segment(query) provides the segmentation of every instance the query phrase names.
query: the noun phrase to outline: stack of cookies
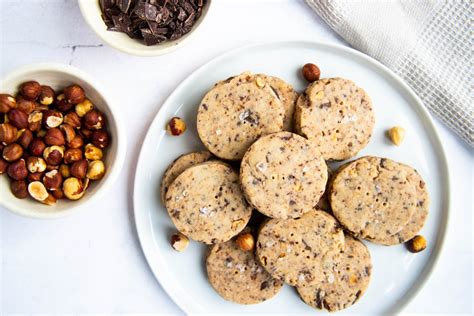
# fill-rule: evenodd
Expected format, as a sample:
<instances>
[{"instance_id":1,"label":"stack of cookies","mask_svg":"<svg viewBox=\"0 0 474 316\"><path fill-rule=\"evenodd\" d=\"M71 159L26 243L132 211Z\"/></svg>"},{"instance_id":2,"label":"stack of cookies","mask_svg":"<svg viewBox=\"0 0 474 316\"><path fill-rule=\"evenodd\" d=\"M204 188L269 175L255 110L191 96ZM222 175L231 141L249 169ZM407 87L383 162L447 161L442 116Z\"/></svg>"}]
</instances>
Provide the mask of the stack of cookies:
<instances>
[{"instance_id":1,"label":"stack of cookies","mask_svg":"<svg viewBox=\"0 0 474 316\"><path fill-rule=\"evenodd\" d=\"M207 151L190 153L178 157L166 171L161 184L161 197L173 222L180 233L194 240L210 245L206 262L208 277L213 288L225 299L242 304L260 303L276 295L285 283L295 287L302 300L315 308L336 311L349 307L359 299L368 287L372 268L371 258L368 249L358 238L385 245L399 244L411 239L422 227L428 214L428 196L425 184L419 174L409 166L384 158L366 156L342 165L335 173L330 170L327 163L351 159L369 143L375 122L371 99L364 90L348 79L332 78L313 81L300 96L289 83L275 77L247 72L215 84L200 103L197 116L197 132ZM243 248L235 236L255 236L256 241L250 240L250 247Z\"/></svg>"}]
</instances>

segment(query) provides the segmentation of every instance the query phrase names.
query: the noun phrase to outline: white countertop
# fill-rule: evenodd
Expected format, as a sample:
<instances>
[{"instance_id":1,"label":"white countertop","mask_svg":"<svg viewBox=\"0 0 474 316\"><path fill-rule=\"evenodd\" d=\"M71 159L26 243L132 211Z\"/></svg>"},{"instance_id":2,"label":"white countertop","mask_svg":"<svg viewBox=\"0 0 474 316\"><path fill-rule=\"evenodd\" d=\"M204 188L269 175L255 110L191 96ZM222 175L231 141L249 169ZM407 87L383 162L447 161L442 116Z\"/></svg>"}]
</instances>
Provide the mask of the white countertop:
<instances>
[{"instance_id":1,"label":"white countertop","mask_svg":"<svg viewBox=\"0 0 474 316\"><path fill-rule=\"evenodd\" d=\"M276 40L309 39L347 45L301 1L289 0L218 0L203 29L191 43L171 54L152 58L129 56L106 46L88 27L82 18L76 1L52 0L0 0L0 72L1 78L20 65L46 61L67 63L80 68L100 80L114 98L115 105L126 121L128 149L125 165L112 194L106 195L95 207L63 219L46 221L23 218L0 208L1 234L1 291L0 304L2 313L165 313L180 314L180 310L161 288L148 267L139 245L134 224L132 194L136 162L142 141L148 127L164 100L183 79L201 64L230 49L247 44ZM445 250L432 276L420 293L406 309L406 313L458 313L471 314L473 310L473 232L473 151L445 127L436 121L450 163L452 184L452 206Z\"/></svg>"}]
</instances>

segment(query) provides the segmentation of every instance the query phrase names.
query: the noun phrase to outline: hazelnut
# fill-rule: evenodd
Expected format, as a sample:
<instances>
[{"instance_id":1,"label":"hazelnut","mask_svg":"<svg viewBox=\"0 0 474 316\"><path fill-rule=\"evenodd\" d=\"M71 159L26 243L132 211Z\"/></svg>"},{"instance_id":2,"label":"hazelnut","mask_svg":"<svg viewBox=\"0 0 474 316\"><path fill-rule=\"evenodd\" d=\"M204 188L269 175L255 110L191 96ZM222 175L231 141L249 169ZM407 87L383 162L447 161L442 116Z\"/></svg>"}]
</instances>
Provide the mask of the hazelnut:
<instances>
[{"instance_id":1,"label":"hazelnut","mask_svg":"<svg viewBox=\"0 0 474 316\"><path fill-rule=\"evenodd\" d=\"M64 162L65 164L69 164L73 162L77 161L83 158L82 150L81 149L77 149L72 148L68 149L67 149L64 154Z\"/></svg>"},{"instance_id":2,"label":"hazelnut","mask_svg":"<svg viewBox=\"0 0 474 316\"><path fill-rule=\"evenodd\" d=\"M313 82L319 80L320 76L320 70L318 66L314 64L310 63L308 63L304 65L302 71L303 77L309 82Z\"/></svg>"},{"instance_id":3,"label":"hazelnut","mask_svg":"<svg viewBox=\"0 0 474 316\"><path fill-rule=\"evenodd\" d=\"M24 97L19 96L17 99L17 109L28 114L29 114L35 110L36 110L36 103L33 101L22 98Z\"/></svg>"},{"instance_id":4,"label":"hazelnut","mask_svg":"<svg viewBox=\"0 0 474 316\"><path fill-rule=\"evenodd\" d=\"M103 130L97 130L92 133L91 140L92 144L101 149L108 147L110 140L110 138L107 132Z\"/></svg>"},{"instance_id":5,"label":"hazelnut","mask_svg":"<svg viewBox=\"0 0 474 316\"><path fill-rule=\"evenodd\" d=\"M38 82L34 81L30 81L23 83L20 87L20 94L26 99L34 101L38 98L41 92L41 86Z\"/></svg>"},{"instance_id":6,"label":"hazelnut","mask_svg":"<svg viewBox=\"0 0 474 316\"><path fill-rule=\"evenodd\" d=\"M103 153L101 149L97 147L92 144L87 144L84 149L84 155L86 159L91 160L98 160L102 159L103 155Z\"/></svg>"},{"instance_id":7,"label":"hazelnut","mask_svg":"<svg viewBox=\"0 0 474 316\"><path fill-rule=\"evenodd\" d=\"M59 111L66 112L73 108L73 104L68 101L65 97L64 94L61 94L57 96L55 106L56 104L56 107Z\"/></svg>"},{"instance_id":8,"label":"hazelnut","mask_svg":"<svg viewBox=\"0 0 474 316\"><path fill-rule=\"evenodd\" d=\"M86 139L90 139L92 135L93 131L90 130L85 128L81 128L83 129L80 129L79 133L82 137Z\"/></svg>"},{"instance_id":9,"label":"hazelnut","mask_svg":"<svg viewBox=\"0 0 474 316\"><path fill-rule=\"evenodd\" d=\"M59 172L60 172L63 178L67 178L71 176L70 169L68 165L62 164L59 168Z\"/></svg>"},{"instance_id":10,"label":"hazelnut","mask_svg":"<svg viewBox=\"0 0 474 316\"><path fill-rule=\"evenodd\" d=\"M10 184L11 191L16 198L22 199L26 198L28 196L27 185L25 180L21 180L17 181L12 181Z\"/></svg>"},{"instance_id":11,"label":"hazelnut","mask_svg":"<svg viewBox=\"0 0 474 316\"><path fill-rule=\"evenodd\" d=\"M81 124L81 121L79 116L74 112L70 112L64 116L64 118L63 122L67 124L76 129L76 128L80 128Z\"/></svg>"},{"instance_id":12,"label":"hazelnut","mask_svg":"<svg viewBox=\"0 0 474 316\"><path fill-rule=\"evenodd\" d=\"M28 174L28 169L27 171L25 160L21 159L16 161L9 164L7 171L8 176L13 179L16 180L22 180L26 178Z\"/></svg>"},{"instance_id":13,"label":"hazelnut","mask_svg":"<svg viewBox=\"0 0 474 316\"><path fill-rule=\"evenodd\" d=\"M63 183L63 190L64 194L68 199L73 200L77 200L81 198L84 194L85 190L82 181L74 177L71 177L66 179Z\"/></svg>"},{"instance_id":14,"label":"hazelnut","mask_svg":"<svg viewBox=\"0 0 474 316\"><path fill-rule=\"evenodd\" d=\"M43 181L43 183L48 190L52 191L56 190L60 188L63 181L63 179L61 173L57 170L52 170L44 174Z\"/></svg>"},{"instance_id":15,"label":"hazelnut","mask_svg":"<svg viewBox=\"0 0 474 316\"><path fill-rule=\"evenodd\" d=\"M17 160L21 158L23 154L23 149L20 145L16 143L14 143L7 145L3 150L3 159L7 161L8 162L12 162Z\"/></svg>"},{"instance_id":16,"label":"hazelnut","mask_svg":"<svg viewBox=\"0 0 474 316\"><path fill-rule=\"evenodd\" d=\"M30 182L37 181L41 181L41 180L43 177L43 172L39 172L35 173L29 173L27 177L27 180Z\"/></svg>"},{"instance_id":17,"label":"hazelnut","mask_svg":"<svg viewBox=\"0 0 474 316\"><path fill-rule=\"evenodd\" d=\"M43 157L47 163L47 164L55 166L60 164L62 160L64 155L64 151L63 147L55 145L53 145L53 146L45 148L44 152L43 153Z\"/></svg>"},{"instance_id":18,"label":"hazelnut","mask_svg":"<svg viewBox=\"0 0 474 316\"><path fill-rule=\"evenodd\" d=\"M183 235L183 234L178 232L178 233L173 234L171 237L171 244L174 250L175 249L176 251L183 252L187 248L189 244L189 240L187 236Z\"/></svg>"},{"instance_id":19,"label":"hazelnut","mask_svg":"<svg viewBox=\"0 0 474 316\"><path fill-rule=\"evenodd\" d=\"M12 109L8 114L8 117L9 123L19 129L23 129L28 127L28 114L20 110L16 109Z\"/></svg>"},{"instance_id":20,"label":"hazelnut","mask_svg":"<svg viewBox=\"0 0 474 316\"><path fill-rule=\"evenodd\" d=\"M83 88L76 84L74 84L69 86L64 89L64 93L65 99L69 102L74 105L82 103L85 99L85 94Z\"/></svg>"},{"instance_id":21,"label":"hazelnut","mask_svg":"<svg viewBox=\"0 0 474 316\"><path fill-rule=\"evenodd\" d=\"M38 181L32 181L28 186L28 191L31 197L35 199L35 200L42 201L46 200L48 198L49 194L46 189L46 188L42 182Z\"/></svg>"},{"instance_id":22,"label":"hazelnut","mask_svg":"<svg viewBox=\"0 0 474 316\"><path fill-rule=\"evenodd\" d=\"M42 203L50 206L55 204L56 203L56 199L54 195L48 192L48 196L45 200L39 201Z\"/></svg>"},{"instance_id":23,"label":"hazelnut","mask_svg":"<svg viewBox=\"0 0 474 316\"><path fill-rule=\"evenodd\" d=\"M102 178L104 176L105 172L105 166L102 160L95 160L90 162L88 167L86 176L91 180L98 180Z\"/></svg>"},{"instance_id":24,"label":"hazelnut","mask_svg":"<svg viewBox=\"0 0 474 316\"><path fill-rule=\"evenodd\" d=\"M82 137L78 135L76 135L71 141L67 143L67 146L70 148L80 148L82 147L84 143Z\"/></svg>"},{"instance_id":25,"label":"hazelnut","mask_svg":"<svg viewBox=\"0 0 474 316\"><path fill-rule=\"evenodd\" d=\"M60 112L52 110L46 110L48 111L44 111L42 121L46 128L54 128L60 126L63 122L63 116Z\"/></svg>"},{"instance_id":26,"label":"hazelnut","mask_svg":"<svg viewBox=\"0 0 474 316\"><path fill-rule=\"evenodd\" d=\"M39 129L36 133L36 136L42 138L44 138L46 136L47 130L43 129Z\"/></svg>"},{"instance_id":27,"label":"hazelnut","mask_svg":"<svg viewBox=\"0 0 474 316\"><path fill-rule=\"evenodd\" d=\"M59 166L57 165L47 164L46 169L46 171L59 170Z\"/></svg>"},{"instance_id":28,"label":"hazelnut","mask_svg":"<svg viewBox=\"0 0 474 316\"><path fill-rule=\"evenodd\" d=\"M41 138L34 138L29 145L29 150L32 155L37 156L41 156L46 146L44 142Z\"/></svg>"},{"instance_id":29,"label":"hazelnut","mask_svg":"<svg viewBox=\"0 0 474 316\"><path fill-rule=\"evenodd\" d=\"M427 243L426 239L422 236L421 235L417 235L405 243L406 246L409 251L413 253L417 253L422 251L427 248Z\"/></svg>"},{"instance_id":30,"label":"hazelnut","mask_svg":"<svg viewBox=\"0 0 474 316\"><path fill-rule=\"evenodd\" d=\"M84 126L88 129L94 130L102 129L105 125L105 121L104 117L102 113L96 110L90 110L84 117Z\"/></svg>"},{"instance_id":31,"label":"hazelnut","mask_svg":"<svg viewBox=\"0 0 474 316\"><path fill-rule=\"evenodd\" d=\"M0 175L6 173L8 168L8 162L6 161L2 158L0 158Z\"/></svg>"},{"instance_id":32,"label":"hazelnut","mask_svg":"<svg viewBox=\"0 0 474 316\"><path fill-rule=\"evenodd\" d=\"M2 123L4 124L0 124L0 142L4 144L5 145L9 144L15 141L17 136L17 128L12 125L8 123Z\"/></svg>"},{"instance_id":33,"label":"hazelnut","mask_svg":"<svg viewBox=\"0 0 474 316\"><path fill-rule=\"evenodd\" d=\"M31 156L26 159L27 164L27 168L30 173L40 173L46 170L47 165L45 160L43 158L34 156Z\"/></svg>"},{"instance_id":34,"label":"hazelnut","mask_svg":"<svg viewBox=\"0 0 474 316\"><path fill-rule=\"evenodd\" d=\"M16 142L21 145L26 150L33 139L33 133L28 129L24 129L19 131L20 136L18 138Z\"/></svg>"},{"instance_id":35,"label":"hazelnut","mask_svg":"<svg viewBox=\"0 0 474 316\"><path fill-rule=\"evenodd\" d=\"M90 100L86 99L84 101L80 103L75 106L75 111L78 116L81 117L85 116L88 112L92 110L94 106L93 105Z\"/></svg>"},{"instance_id":36,"label":"hazelnut","mask_svg":"<svg viewBox=\"0 0 474 316\"><path fill-rule=\"evenodd\" d=\"M43 116L43 112L39 111L34 111L28 115L28 128L32 131L38 131L41 127Z\"/></svg>"},{"instance_id":37,"label":"hazelnut","mask_svg":"<svg viewBox=\"0 0 474 316\"><path fill-rule=\"evenodd\" d=\"M17 103L14 97L8 94L0 94L0 113L7 113L12 109L16 108L17 107Z\"/></svg>"},{"instance_id":38,"label":"hazelnut","mask_svg":"<svg viewBox=\"0 0 474 316\"><path fill-rule=\"evenodd\" d=\"M71 166L69 169L70 171L70 175L79 179L81 179L85 178L88 170L88 163L86 159L80 159L82 160L75 161Z\"/></svg>"},{"instance_id":39,"label":"hazelnut","mask_svg":"<svg viewBox=\"0 0 474 316\"><path fill-rule=\"evenodd\" d=\"M59 189L53 191L52 194L53 195L55 199L60 199L64 198L64 193L62 189L61 188L57 188Z\"/></svg>"},{"instance_id":40,"label":"hazelnut","mask_svg":"<svg viewBox=\"0 0 474 316\"><path fill-rule=\"evenodd\" d=\"M265 81L260 77L256 77L256 78L255 82L258 87L261 88L265 87Z\"/></svg>"},{"instance_id":41,"label":"hazelnut","mask_svg":"<svg viewBox=\"0 0 474 316\"><path fill-rule=\"evenodd\" d=\"M63 134L60 129L56 128L53 128L48 130L44 138L46 144L49 145L56 145L60 146L65 144L65 139Z\"/></svg>"},{"instance_id":42,"label":"hazelnut","mask_svg":"<svg viewBox=\"0 0 474 316\"><path fill-rule=\"evenodd\" d=\"M173 117L168 123L166 129L168 133L174 136L178 136L184 133L186 129L186 126L185 121L178 117Z\"/></svg>"},{"instance_id":43,"label":"hazelnut","mask_svg":"<svg viewBox=\"0 0 474 316\"><path fill-rule=\"evenodd\" d=\"M388 135L391 141L397 146L399 146L403 141L405 137L405 129L401 128L403 127L395 126L388 130Z\"/></svg>"},{"instance_id":44,"label":"hazelnut","mask_svg":"<svg viewBox=\"0 0 474 316\"><path fill-rule=\"evenodd\" d=\"M68 124L63 124L60 126L60 130L64 133L66 141L68 143L72 141L76 135L76 132L75 132L73 127Z\"/></svg>"},{"instance_id":45,"label":"hazelnut","mask_svg":"<svg viewBox=\"0 0 474 316\"><path fill-rule=\"evenodd\" d=\"M239 248L243 251L252 251L254 248L254 239L252 234L250 233L240 233L236 239L236 243Z\"/></svg>"},{"instance_id":46,"label":"hazelnut","mask_svg":"<svg viewBox=\"0 0 474 316\"><path fill-rule=\"evenodd\" d=\"M55 94L54 90L49 86L43 85L41 87L41 91L38 100L39 102L44 105L48 105L48 106L52 104L54 100Z\"/></svg>"}]
</instances>

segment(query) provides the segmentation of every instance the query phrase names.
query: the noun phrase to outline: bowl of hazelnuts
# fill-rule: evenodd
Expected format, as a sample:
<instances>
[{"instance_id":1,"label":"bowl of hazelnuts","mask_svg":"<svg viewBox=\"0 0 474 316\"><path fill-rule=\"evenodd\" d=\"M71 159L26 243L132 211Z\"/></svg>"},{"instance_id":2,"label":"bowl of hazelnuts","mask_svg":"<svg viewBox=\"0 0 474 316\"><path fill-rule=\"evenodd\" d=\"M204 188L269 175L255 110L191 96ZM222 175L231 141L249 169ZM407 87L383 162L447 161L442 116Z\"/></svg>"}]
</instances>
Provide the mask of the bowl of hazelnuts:
<instances>
[{"instance_id":1,"label":"bowl of hazelnuts","mask_svg":"<svg viewBox=\"0 0 474 316\"><path fill-rule=\"evenodd\" d=\"M69 214L96 199L113 183L122 167L125 155L125 143L120 121L103 92L90 76L73 67L61 64L47 63L27 66L15 71L2 80L0 87L0 205L20 215L38 218L55 218Z\"/></svg>"}]
</instances>

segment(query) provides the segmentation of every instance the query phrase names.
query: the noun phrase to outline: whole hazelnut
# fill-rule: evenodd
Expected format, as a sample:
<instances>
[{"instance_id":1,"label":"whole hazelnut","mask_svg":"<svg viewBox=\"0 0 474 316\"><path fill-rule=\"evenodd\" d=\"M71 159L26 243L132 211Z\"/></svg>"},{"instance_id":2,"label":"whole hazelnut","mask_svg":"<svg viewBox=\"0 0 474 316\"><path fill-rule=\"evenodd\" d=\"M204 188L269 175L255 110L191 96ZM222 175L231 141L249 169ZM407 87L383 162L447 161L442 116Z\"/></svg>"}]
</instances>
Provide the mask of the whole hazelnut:
<instances>
[{"instance_id":1,"label":"whole hazelnut","mask_svg":"<svg viewBox=\"0 0 474 316\"><path fill-rule=\"evenodd\" d=\"M17 180L22 180L26 178L28 174L28 169L27 171L25 160L21 159L16 161L9 164L7 171L8 176L12 179Z\"/></svg>"},{"instance_id":2,"label":"whole hazelnut","mask_svg":"<svg viewBox=\"0 0 474 316\"><path fill-rule=\"evenodd\" d=\"M56 128L52 128L48 130L44 138L46 144L49 145L55 145L60 146L65 144L65 139L63 134L60 129Z\"/></svg>"},{"instance_id":3,"label":"whole hazelnut","mask_svg":"<svg viewBox=\"0 0 474 316\"><path fill-rule=\"evenodd\" d=\"M60 130L64 133L65 137L67 143L71 142L75 137L76 135L76 133L74 129L71 125L67 124L63 124L60 126Z\"/></svg>"},{"instance_id":4,"label":"whole hazelnut","mask_svg":"<svg viewBox=\"0 0 474 316\"><path fill-rule=\"evenodd\" d=\"M43 201L47 199L49 195L46 188L42 182L38 181L32 181L28 186L28 192L32 198L39 201Z\"/></svg>"},{"instance_id":5,"label":"whole hazelnut","mask_svg":"<svg viewBox=\"0 0 474 316\"><path fill-rule=\"evenodd\" d=\"M39 181L41 181L43 177L43 172L39 172L35 173L29 173L27 177L28 182Z\"/></svg>"},{"instance_id":6,"label":"whole hazelnut","mask_svg":"<svg viewBox=\"0 0 474 316\"><path fill-rule=\"evenodd\" d=\"M6 173L9 165L7 161L6 161L2 158L0 158L0 175Z\"/></svg>"},{"instance_id":7,"label":"whole hazelnut","mask_svg":"<svg viewBox=\"0 0 474 316\"><path fill-rule=\"evenodd\" d=\"M70 171L70 175L79 179L81 179L85 178L87 173L88 167L88 163L86 159L82 159L73 163L69 169Z\"/></svg>"},{"instance_id":8,"label":"whole hazelnut","mask_svg":"<svg viewBox=\"0 0 474 316\"><path fill-rule=\"evenodd\" d=\"M80 160L83 158L83 154L81 149L77 149L72 148L68 149L67 149L64 154L64 162L65 164L69 164L76 161Z\"/></svg>"},{"instance_id":9,"label":"whole hazelnut","mask_svg":"<svg viewBox=\"0 0 474 316\"><path fill-rule=\"evenodd\" d=\"M45 127L48 128L54 128L60 126L63 122L63 116L60 112L52 110L48 110L43 112L43 116L42 120Z\"/></svg>"},{"instance_id":10,"label":"whole hazelnut","mask_svg":"<svg viewBox=\"0 0 474 316\"><path fill-rule=\"evenodd\" d=\"M73 104L68 101L65 97L64 94L61 94L57 96L55 105L58 110L62 112L66 112L73 108Z\"/></svg>"},{"instance_id":11,"label":"whole hazelnut","mask_svg":"<svg viewBox=\"0 0 474 316\"><path fill-rule=\"evenodd\" d=\"M92 144L101 149L108 147L110 140L110 138L107 132L103 130L97 130L92 133L91 140Z\"/></svg>"},{"instance_id":12,"label":"whole hazelnut","mask_svg":"<svg viewBox=\"0 0 474 316\"><path fill-rule=\"evenodd\" d=\"M90 130L85 128L83 128L79 130L79 134L85 139L90 139L92 135L93 131Z\"/></svg>"},{"instance_id":13,"label":"whole hazelnut","mask_svg":"<svg viewBox=\"0 0 474 316\"><path fill-rule=\"evenodd\" d=\"M94 106L93 105L90 100L86 99L84 101L80 103L75 106L75 111L78 116L81 117L85 116L88 112L92 110Z\"/></svg>"},{"instance_id":14,"label":"whole hazelnut","mask_svg":"<svg viewBox=\"0 0 474 316\"><path fill-rule=\"evenodd\" d=\"M2 123L4 124L0 124L0 142L4 144L5 145L9 144L15 141L17 136L17 128L14 126L8 123Z\"/></svg>"},{"instance_id":15,"label":"whole hazelnut","mask_svg":"<svg viewBox=\"0 0 474 316\"><path fill-rule=\"evenodd\" d=\"M38 100L41 104L46 105L50 105L53 103L55 95L55 94L54 90L49 86L43 85L41 87L41 91Z\"/></svg>"},{"instance_id":16,"label":"whole hazelnut","mask_svg":"<svg viewBox=\"0 0 474 316\"><path fill-rule=\"evenodd\" d=\"M39 111L34 111L28 115L28 128L32 131L38 131L41 127L43 116L43 112Z\"/></svg>"},{"instance_id":17,"label":"whole hazelnut","mask_svg":"<svg viewBox=\"0 0 474 316\"><path fill-rule=\"evenodd\" d=\"M50 165L56 166L60 164L63 158L64 154L64 150L61 146L53 145L53 146L45 148L45 149L43 153L43 157L49 166Z\"/></svg>"},{"instance_id":18,"label":"whole hazelnut","mask_svg":"<svg viewBox=\"0 0 474 316\"><path fill-rule=\"evenodd\" d=\"M55 199L60 199L64 198L64 193L62 189L63 188L59 188L55 190L52 192L52 196L53 195Z\"/></svg>"},{"instance_id":19,"label":"whole hazelnut","mask_svg":"<svg viewBox=\"0 0 474 316\"><path fill-rule=\"evenodd\" d=\"M58 189L61 187L63 180L61 173L57 170L53 170L44 174L43 180L43 184L44 184L47 190L53 191Z\"/></svg>"},{"instance_id":20,"label":"whole hazelnut","mask_svg":"<svg viewBox=\"0 0 474 316\"><path fill-rule=\"evenodd\" d=\"M28 100L20 96L17 99L17 109L28 114L29 114L35 110L36 110L36 104L34 101Z\"/></svg>"},{"instance_id":21,"label":"whole hazelnut","mask_svg":"<svg viewBox=\"0 0 474 316\"><path fill-rule=\"evenodd\" d=\"M81 198L84 194L85 190L82 181L74 177L71 177L66 179L63 183L63 187L62 187L64 194L68 199L73 200L77 200Z\"/></svg>"},{"instance_id":22,"label":"whole hazelnut","mask_svg":"<svg viewBox=\"0 0 474 316\"><path fill-rule=\"evenodd\" d=\"M422 236L421 235L417 235L408 241L405 244L408 250L413 253L417 253L422 251L427 248L427 243L426 239Z\"/></svg>"},{"instance_id":23,"label":"whole hazelnut","mask_svg":"<svg viewBox=\"0 0 474 316\"><path fill-rule=\"evenodd\" d=\"M23 129L28 127L28 114L20 110L16 109L12 109L12 110L8 112L8 117L9 123L19 129Z\"/></svg>"},{"instance_id":24,"label":"whole hazelnut","mask_svg":"<svg viewBox=\"0 0 474 316\"><path fill-rule=\"evenodd\" d=\"M174 250L181 252L185 250L188 247L189 241L188 237L179 232L174 234L171 237L171 244Z\"/></svg>"},{"instance_id":25,"label":"whole hazelnut","mask_svg":"<svg viewBox=\"0 0 474 316\"><path fill-rule=\"evenodd\" d=\"M35 156L39 156L43 155L43 151L45 150L46 146L46 145L42 139L40 138L34 138L31 142L29 146L29 150L31 154Z\"/></svg>"},{"instance_id":26,"label":"whole hazelnut","mask_svg":"<svg viewBox=\"0 0 474 316\"><path fill-rule=\"evenodd\" d=\"M84 143L82 137L80 135L76 135L71 141L67 143L67 146L70 148L80 148L82 147Z\"/></svg>"},{"instance_id":27,"label":"whole hazelnut","mask_svg":"<svg viewBox=\"0 0 474 316\"><path fill-rule=\"evenodd\" d=\"M176 136L178 136L184 133L186 129L186 126L185 121L178 117L174 117L172 118L171 118L166 127L167 132L171 135Z\"/></svg>"},{"instance_id":28,"label":"whole hazelnut","mask_svg":"<svg viewBox=\"0 0 474 316\"><path fill-rule=\"evenodd\" d=\"M4 160L8 162L12 162L17 160L21 158L23 154L23 149L20 145L16 143L14 143L7 145L3 150L2 155Z\"/></svg>"},{"instance_id":29,"label":"whole hazelnut","mask_svg":"<svg viewBox=\"0 0 474 316\"><path fill-rule=\"evenodd\" d=\"M102 178L104 176L105 172L105 167L104 163L100 160L95 160L90 162L87 171L86 176L91 180L98 180Z\"/></svg>"},{"instance_id":30,"label":"whole hazelnut","mask_svg":"<svg viewBox=\"0 0 474 316\"><path fill-rule=\"evenodd\" d=\"M34 101L38 98L41 92L41 86L38 82L34 81L30 81L23 83L20 87L20 94L26 99Z\"/></svg>"},{"instance_id":31,"label":"whole hazelnut","mask_svg":"<svg viewBox=\"0 0 474 316\"><path fill-rule=\"evenodd\" d=\"M8 94L0 94L0 113L7 113L12 109L16 108L17 107L17 103L14 97Z\"/></svg>"},{"instance_id":32,"label":"whole hazelnut","mask_svg":"<svg viewBox=\"0 0 474 316\"><path fill-rule=\"evenodd\" d=\"M236 239L236 243L239 248L243 251L252 251L254 248L254 239L252 234L250 233L240 233Z\"/></svg>"},{"instance_id":33,"label":"whole hazelnut","mask_svg":"<svg viewBox=\"0 0 474 316\"><path fill-rule=\"evenodd\" d=\"M68 165L62 164L61 164L59 168L59 171L63 177L63 178L67 178L71 176L70 169Z\"/></svg>"},{"instance_id":34,"label":"whole hazelnut","mask_svg":"<svg viewBox=\"0 0 474 316\"><path fill-rule=\"evenodd\" d=\"M84 149L84 155L86 159L91 160L98 160L102 159L103 155L103 153L101 149L97 147L92 144L87 144Z\"/></svg>"},{"instance_id":35,"label":"whole hazelnut","mask_svg":"<svg viewBox=\"0 0 474 316\"><path fill-rule=\"evenodd\" d=\"M85 99L85 93L83 89L83 88L76 84L72 84L64 89L64 93L66 100L67 100L74 105L78 104L84 101Z\"/></svg>"},{"instance_id":36,"label":"whole hazelnut","mask_svg":"<svg viewBox=\"0 0 474 316\"><path fill-rule=\"evenodd\" d=\"M399 126L395 126L391 128L387 132L390 139L396 146L400 146L403 141L405 137L405 129Z\"/></svg>"},{"instance_id":37,"label":"whole hazelnut","mask_svg":"<svg viewBox=\"0 0 474 316\"><path fill-rule=\"evenodd\" d=\"M320 71L319 67L314 64L310 63L308 63L303 66L302 71L303 77L309 82L313 82L319 80L320 76Z\"/></svg>"},{"instance_id":38,"label":"whole hazelnut","mask_svg":"<svg viewBox=\"0 0 474 316\"><path fill-rule=\"evenodd\" d=\"M69 125L75 129L80 128L81 124L81 120L79 116L74 112L70 112L64 116L64 118L63 122Z\"/></svg>"},{"instance_id":39,"label":"whole hazelnut","mask_svg":"<svg viewBox=\"0 0 474 316\"><path fill-rule=\"evenodd\" d=\"M20 199L23 199L27 197L28 196L27 185L25 180L19 180L17 181L12 181L10 184L11 190L14 196Z\"/></svg>"},{"instance_id":40,"label":"whole hazelnut","mask_svg":"<svg viewBox=\"0 0 474 316\"><path fill-rule=\"evenodd\" d=\"M90 110L84 117L84 126L89 129L91 130L95 130L102 129L105 125L105 121L104 117L102 113L96 110Z\"/></svg>"},{"instance_id":41,"label":"whole hazelnut","mask_svg":"<svg viewBox=\"0 0 474 316\"><path fill-rule=\"evenodd\" d=\"M24 129L20 131L19 130L20 135L17 140L16 142L20 145L26 150L33 139L33 133L28 129Z\"/></svg>"},{"instance_id":42,"label":"whole hazelnut","mask_svg":"<svg viewBox=\"0 0 474 316\"><path fill-rule=\"evenodd\" d=\"M27 168L30 173L40 173L46 170L46 166L47 166L46 162L43 158L34 156L29 156L26 161L27 165Z\"/></svg>"}]
</instances>

